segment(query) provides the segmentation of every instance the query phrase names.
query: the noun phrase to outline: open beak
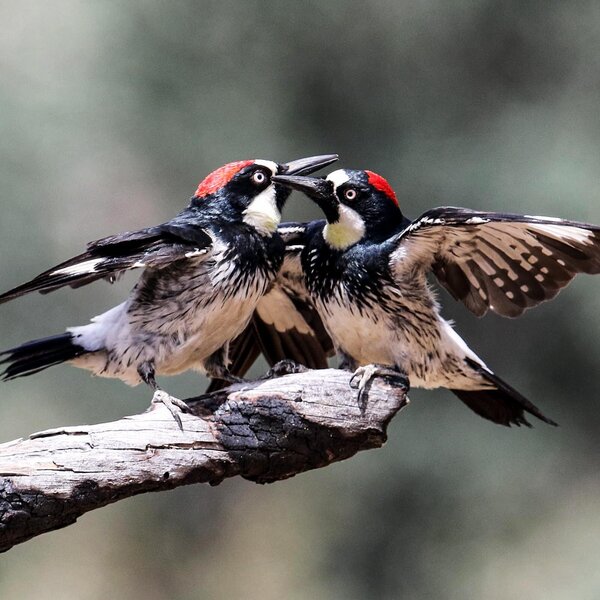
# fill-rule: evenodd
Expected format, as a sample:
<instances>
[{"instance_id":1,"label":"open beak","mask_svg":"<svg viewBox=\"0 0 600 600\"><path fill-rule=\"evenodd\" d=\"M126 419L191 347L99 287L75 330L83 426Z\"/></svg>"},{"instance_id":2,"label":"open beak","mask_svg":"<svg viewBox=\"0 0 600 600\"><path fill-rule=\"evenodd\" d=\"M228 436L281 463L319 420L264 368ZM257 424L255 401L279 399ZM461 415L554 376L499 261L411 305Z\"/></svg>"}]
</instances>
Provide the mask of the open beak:
<instances>
[{"instance_id":1,"label":"open beak","mask_svg":"<svg viewBox=\"0 0 600 600\"><path fill-rule=\"evenodd\" d=\"M288 175L308 175L320 169L337 161L339 157L337 154L328 154L303 158L285 163L281 165L281 173Z\"/></svg>"}]
</instances>

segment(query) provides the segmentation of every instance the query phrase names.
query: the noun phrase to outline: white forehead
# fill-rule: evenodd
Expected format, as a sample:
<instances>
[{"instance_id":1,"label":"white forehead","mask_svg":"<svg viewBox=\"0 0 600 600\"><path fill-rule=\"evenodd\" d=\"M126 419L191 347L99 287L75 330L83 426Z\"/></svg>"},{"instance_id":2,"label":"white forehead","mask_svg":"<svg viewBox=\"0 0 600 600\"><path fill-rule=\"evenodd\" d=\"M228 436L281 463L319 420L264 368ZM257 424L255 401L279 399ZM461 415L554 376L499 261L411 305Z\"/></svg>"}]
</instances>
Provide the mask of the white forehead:
<instances>
[{"instance_id":1,"label":"white forehead","mask_svg":"<svg viewBox=\"0 0 600 600\"><path fill-rule=\"evenodd\" d=\"M270 170L272 174L277 174L278 170L278 166L275 162L267 160L260 159L256 159L254 162L255 164L260 165L266 167Z\"/></svg>"},{"instance_id":2,"label":"white forehead","mask_svg":"<svg viewBox=\"0 0 600 600\"><path fill-rule=\"evenodd\" d=\"M334 190L343 184L347 182L350 178L347 172L343 169L339 169L329 174L326 179L332 182L334 186Z\"/></svg>"}]
</instances>

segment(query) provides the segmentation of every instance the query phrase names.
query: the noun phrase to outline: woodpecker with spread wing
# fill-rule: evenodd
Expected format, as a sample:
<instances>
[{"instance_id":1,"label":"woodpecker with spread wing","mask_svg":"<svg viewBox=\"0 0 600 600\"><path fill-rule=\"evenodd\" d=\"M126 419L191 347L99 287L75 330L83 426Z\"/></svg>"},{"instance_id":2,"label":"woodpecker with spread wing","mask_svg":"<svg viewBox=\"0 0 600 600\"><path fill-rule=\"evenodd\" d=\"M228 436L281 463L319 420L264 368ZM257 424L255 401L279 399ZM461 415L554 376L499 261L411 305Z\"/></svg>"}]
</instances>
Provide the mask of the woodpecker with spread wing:
<instances>
[{"instance_id":1,"label":"woodpecker with spread wing","mask_svg":"<svg viewBox=\"0 0 600 600\"><path fill-rule=\"evenodd\" d=\"M0 296L1 303L34 291L49 292L65 286L78 287L99 279L113 280L122 272L131 269L143 269L141 276L126 301L94 318L90 324L68 328L64 334L32 341L0 353L5 369L2 376L6 380L35 373L55 364L67 362L101 376L118 378L132 385L147 383L156 391L157 400L165 403L180 423L176 405L185 410L185 405L160 391L155 380L156 375L173 375L192 368L221 379L236 380L228 368L228 343L244 329L262 296L268 291L283 261L284 243L277 231L283 205L291 192L289 188L272 183L275 174L309 174L335 161L337 155L323 155L280 164L267 160L249 160L230 163L213 172L200 183L188 207L173 219L160 225L104 238L88 244L87 251L45 272Z\"/></svg>"},{"instance_id":2,"label":"woodpecker with spread wing","mask_svg":"<svg viewBox=\"0 0 600 600\"><path fill-rule=\"evenodd\" d=\"M334 343L344 367L357 371L355 380L362 389L374 373L401 372L407 374L412 386L428 388L446 387L455 393L466 405L482 417L503 425L529 425L524 412L554 425L539 409L498 376L472 351L439 312L439 307L426 278L431 271L451 295L479 317L488 311L515 318L528 309L554 297L578 273L600 273L600 227L555 218L473 211L465 208L443 207L429 210L413 222L403 216L394 191L384 178L370 171L344 169L333 172L326 179L277 174L273 180L304 192L322 208L327 220L296 226L295 238L289 241L286 261L288 265L281 285L296 295L301 280Z\"/></svg>"}]
</instances>

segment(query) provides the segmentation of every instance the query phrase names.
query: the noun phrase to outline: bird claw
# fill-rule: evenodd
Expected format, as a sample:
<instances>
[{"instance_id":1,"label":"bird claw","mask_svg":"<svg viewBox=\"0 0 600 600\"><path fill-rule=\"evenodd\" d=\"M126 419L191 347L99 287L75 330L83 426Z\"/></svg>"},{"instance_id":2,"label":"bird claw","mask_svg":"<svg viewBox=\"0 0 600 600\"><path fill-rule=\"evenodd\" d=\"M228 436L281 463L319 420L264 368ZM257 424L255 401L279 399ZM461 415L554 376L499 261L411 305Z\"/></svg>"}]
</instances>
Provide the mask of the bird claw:
<instances>
[{"instance_id":1,"label":"bird claw","mask_svg":"<svg viewBox=\"0 0 600 600\"><path fill-rule=\"evenodd\" d=\"M183 431L183 426L181 418L181 413L192 413L191 408L182 400L170 395L162 390L155 390L151 403L151 405L162 404L167 408L173 417L181 431Z\"/></svg>"},{"instance_id":2,"label":"bird claw","mask_svg":"<svg viewBox=\"0 0 600 600\"><path fill-rule=\"evenodd\" d=\"M279 377L286 375L306 372L308 368L290 359L283 359L272 366L261 379L265 379L266 380Z\"/></svg>"},{"instance_id":3,"label":"bird claw","mask_svg":"<svg viewBox=\"0 0 600 600\"><path fill-rule=\"evenodd\" d=\"M409 382L407 376L393 368L378 364L370 364L356 369L351 378L349 384L351 388L358 389L358 402L362 409L366 408L368 397L368 393L374 377L383 377L387 379L391 379L398 383L408 391L409 387Z\"/></svg>"}]
</instances>

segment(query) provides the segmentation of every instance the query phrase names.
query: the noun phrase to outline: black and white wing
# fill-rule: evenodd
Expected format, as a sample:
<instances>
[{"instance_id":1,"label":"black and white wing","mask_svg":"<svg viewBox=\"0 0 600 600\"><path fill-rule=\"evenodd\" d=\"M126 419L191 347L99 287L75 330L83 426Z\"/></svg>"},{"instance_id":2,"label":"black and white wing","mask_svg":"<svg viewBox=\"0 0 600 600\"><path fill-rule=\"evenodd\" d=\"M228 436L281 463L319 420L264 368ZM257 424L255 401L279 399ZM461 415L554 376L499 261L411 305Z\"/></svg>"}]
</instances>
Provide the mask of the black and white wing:
<instances>
[{"instance_id":1,"label":"black and white wing","mask_svg":"<svg viewBox=\"0 0 600 600\"><path fill-rule=\"evenodd\" d=\"M489 310L503 316L517 317L526 310L552 298L579 273L600 274L600 226L547 217L512 214L478 212L462 208L442 207L426 212L390 241L395 247L391 255L391 268L398 274L416 269L431 270L454 298L464 303L469 310L481 317Z\"/></svg>"},{"instance_id":2,"label":"black and white wing","mask_svg":"<svg viewBox=\"0 0 600 600\"><path fill-rule=\"evenodd\" d=\"M112 282L124 271L139 268L161 268L177 260L196 258L209 252L212 240L207 231L199 227L195 227L181 214L180 218L158 226L108 237L89 243L86 252L72 258L40 274L30 281L0 295L0 304L35 291L47 293L65 286L76 288L100 279L107 279Z\"/></svg>"},{"instance_id":3,"label":"black and white wing","mask_svg":"<svg viewBox=\"0 0 600 600\"><path fill-rule=\"evenodd\" d=\"M278 229L286 245L286 252L283 265L277 279L269 291L261 299L248 326L229 346L230 371L237 376L243 376L261 353L270 366L284 359L290 359L311 369L327 368L327 358L335 353L332 341L326 331L319 315L310 302L308 292L305 287L300 262L300 253L304 245L304 236L306 232L306 223L284 223ZM213 380L207 391L214 391L227 384L219 380Z\"/></svg>"}]
</instances>

